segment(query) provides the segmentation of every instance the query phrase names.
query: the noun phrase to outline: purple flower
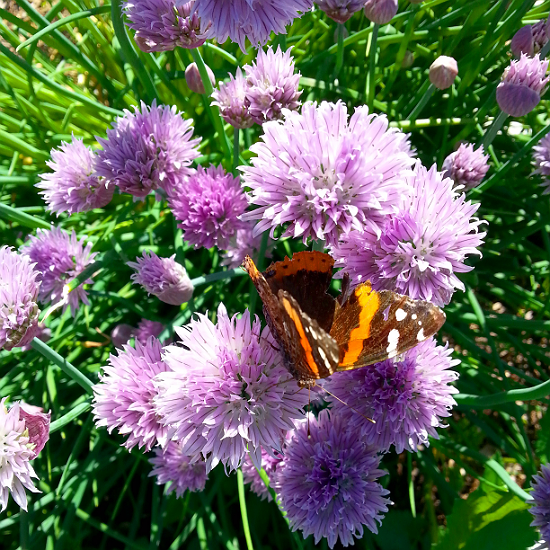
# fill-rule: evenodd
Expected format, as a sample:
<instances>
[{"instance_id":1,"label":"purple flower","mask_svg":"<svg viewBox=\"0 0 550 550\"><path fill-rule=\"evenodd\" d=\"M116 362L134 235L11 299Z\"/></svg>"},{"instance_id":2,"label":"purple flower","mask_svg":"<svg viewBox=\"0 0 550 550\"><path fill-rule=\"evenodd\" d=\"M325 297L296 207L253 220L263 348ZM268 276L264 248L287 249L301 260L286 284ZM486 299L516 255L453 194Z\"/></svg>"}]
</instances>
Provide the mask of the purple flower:
<instances>
[{"instance_id":1,"label":"purple flower","mask_svg":"<svg viewBox=\"0 0 550 550\"><path fill-rule=\"evenodd\" d=\"M395 213L387 217L380 234L366 227L363 232L354 231L343 241L334 246L332 252L334 256L350 275L354 283L370 280L375 290L390 289L416 299L428 300L440 306L448 304L455 289L464 290L464 286L456 274L473 270L463 262L469 254L482 254L476 249L482 244L485 233L479 233L480 220L473 216L480 206L465 200L465 195L453 190L453 181L437 171L435 165L428 171L418 162L414 172L408 179L411 185L409 193L405 193L397 203Z\"/></svg>"},{"instance_id":2,"label":"purple flower","mask_svg":"<svg viewBox=\"0 0 550 550\"><path fill-rule=\"evenodd\" d=\"M523 116L529 113L538 105L540 98L544 93L550 78L545 77L549 61L540 59L538 53L533 59L522 53L519 60L512 60L510 65L504 72L501 83L497 86L496 95L497 103L503 112L515 117Z\"/></svg>"},{"instance_id":3,"label":"purple flower","mask_svg":"<svg viewBox=\"0 0 550 550\"><path fill-rule=\"evenodd\" d=\"M111 340L113 344L116 348L120 348L130 340L134 335L136 328L133 327L127 324L120 324L115 326L111 333ZM146 338L142 340L138 340L143 343L148 339Z\"/></svg>"},{"instance_id":4,"label":"purple flower","mask_svg":"<svg viewBox=\"0 0 550 550\"><path fill-rule=\"evenodd\" d=\"M189 301L193 294L193 286L185 268L180 264L175 261L175 254L169 258L161 258L151 251L143 251L143 257L136 258L136 262L128 262L128 265L136 271L131 277L134 283L140 284L148 293L156 296L162 301L171 305L180 305Z\"/></svg>"},{"instance_id":5,"label":"purple flower","mask_svg":"<svg viewBox=\"0 0 550 550\"><path fill-rule=\"evenodd\" d=\"M53 172L40 175L42 181L35 185L42 190L40 193L46 202L50 211L59 214L66 211L70 214L87 211L106 206L112 199L114 186L107 187L105 180L96 174L95 167L96 154L89 149L84 143L73 136L73 141L69 143L63 142L58 150L52 149L51 154L53 161L45 162Z\"/></svg>"},{"instance_id":6,"label":"purple flower","mask_svg":"<svg viewBox=\"0 0 550 550\"><path fill-rule=\"evenodd\" d=\"M545 188L543 194L550 194L550 171L550 133L541 139L537 145L533 149L533 159L535 166L534 174L540 174L546 178L541 185L541 186Z\"/></svg>"},{"instance_id":7,"label":"purple flower","mask_svg":"<svg viewBox=\"0 0 550 550\"><path fill-rule=\"evenodd\" d=\"M37 229L37 236L30 236L21 249L21 253L28 256L32 262L36 264L34 269L38 272L37 280L41 282L39 300L46 303L52 302L56 304L62 300L64 304L63 312L70 304L72 316L75 316L80 303L89 304L87 294L82 285L68 293L67 283L79 275L86 267L92 263L97 253L91 253L92 244L79 241L74 230L70 234L58 227L49 230ZM85 280L84 284L93 284L92 278Z\"/></svg>"},{"instance_id":8,"label":"purple flower","mask_svg":"<svg viewBox=\"0 0 550 550\"><path fill-rule=\"evenodd\" d=\"M149 338L152 336L156 338L163 332L165 327L162 323L145 319L142 319L138 324L138 326L134 333L135 340L143 345L145 345Z\"/></svg>"},{"instance_id":9,"label":"purple flower","mask_svg":"<svg viewBox=\"0 0 550 550\"><path fill-rule=\"evenodd\" d=\"M211 166L205 170L202 166L193 174L169 196L169 205L175 217L179 221L178 225L183 231L183 238L196 248L202 247L209 248L216 246L221 249L225 249L230 239L243 224L239 219L247 207L247 200L238 178L226 173L221 165L217 167Z\"/></svg>"},{"instance_id":10,"label":"purple flower","mask_svg":"<svg viewBox=\"0 0 550 550\"><path fill-rule=\"evenodd\" d=\"M267 53L260 49L253 65L245 65L247 88L245 94L245 102L248 107L250 115L256 123L261 124L268 121L282 118L282 109L296 110L300 106L299 98L302 92L298 90L300 74L294 72L295 67L293 59L290 54L290 49L283 54L279 46L275 52L270 46Z\"/></svg>"},{"instance_id":11,"label":"purple flower","mask_svg":"<svg viewBox=\"0 0 550 550\"><path fill-rule=\"evenodd\" d=\"M531 525L539 528L541 535L542 542L547 544L541 548L547 548L550 543L550 464L542 465L539 475L533 475L532 484L533 490L530 495L532 500L531 507L529 511L535 518Z\"/></svg>"},{"instance_id":12,"label":"purple flower","mask_svg":"<svg viewBox=\"0 0 550 550\"><path fill-rule=\"evenodd\" d=\"M352 432L362 434L368 443L380 450L387 451L393 444L397 453L407 450L416 452L419 445L429 445L429 436L438 438L436 427L445 427L441 419L450 416L450 410L456 404L452 396L459 391L450 384L458 378L458 374L450 369L461 362L451 358L452 349L437 345L436 340L432 338L421 343L401 356L378 363L368 367L334 374L325 383L326 389L346 403L346 405L328 395L327 399L332 403L332 409L337 417L342 419ZM376 423L367 422L364 417L373 419Z\"/></svg>"},{"instance_id":13,"label":"purple flower","mask_svg":"<svg viewBox=\"0 0 550 550\"><path fill-rule=\"evenodd\" d=\"M456 186L463 186L465 190L469 190L477 186L483 179L489 169L488 160L489 156L484 154L484 150L482 145L476 151L473 144L466 144L462 143L456 151L447 156L442 165L442 171L445 177L450 177L454 182Z\"/></svg>"},{"instance_id":14,"label":"purple flower","mask_svg":"<svg viewBox=\"0 0 550 550\"><path fill-rule=\"evenodd\" d=\"M39 310L37 303L40 285L38 274L33 268L31 259L18 253L10 247L3 245L0 249L0 349L10 350L17 346L25 346L31 342L37 330Z\"/></svg>"},{"instance_id":15,"label":"purple flower","mask_svg":"<svg viewBox=\"0 0 550 550\"><path fill-rule=\"evenodd\" d=\"M221 117L227 122L236 128L242 129L251 127L254 123L245 100L247 84L244 76L239 66L235 77L229 75L230 81L227 83L219 83L219 89L214 89L212 96L213 102L210 104L219 107Z\"/></svg>"},{"instance_id":16,"label":"purple flower","mask_svg":"<svg viewBox=\"0 0 550 550\"><path fill-rule=\"evenodd\" d=\"M229 472L239 467L248 452L257 465L261 460L261 448L280 450L287 431L294 428L293 420L303 417L302 407L307 403L307 392L301 391L284 366L282 357L267 327L262 332L260 320L256 316L251 327L251 316L247 310L240 318L229 318L224 306L219 304L217 324L212 323L206 316L200 315L188 325L176 330L181 339L182 346L167 346L164 358L171 371L159 375L159 395L157 399L157 412L172 429L174 438L182 444L182 452L187 455L205 459L208 472L221 461Z\"/></svg>"},{"instance_id":17,"label":"purple flower","mask_svg":"<svg viewBox=\"0 0 550 550\"><path fill-rule=\"evenodd\" d=\"M268 503L273 500L265 484L261 478L257 469L250 457L246 456L241 467L245 484L250 484L250 489L263 500L267 499ZM281 453L275 451L271 454L262 449L261 456L261 465L270 480L274 480L277 467L282 461L284 457Z\"/></svg>"},{"instance_id":18,"label":"purple flower","mask_svg":"<svg viewBox=\"0 0 550 550\"><path fill-rule=\"evenodd\" d=\"M341 235L366 227L377 227L383 223L384 216L392 212L407 187L403 177L414 161L409 156L410 147L406 135L396 129L389 129L386 117L368 113L367 106L358 107L348 121L347 108L343 102L334 103L304 103L301 113L283 110L284 120L268 122L263 125L262 142L254 144L250 149L258 156L251 159L252 166L242 167L243 185L252 188L248 201L260 207L242 216L244 220L262 218L253 231L256 236L271 227L271 237L277 226L289 223L283 236L302 237L305 244L309 237L335 243Z\"/></svg>"},{"instance_id":19,"label":"purple flower","mask_svg":"<svg viewBox=\"0 0 550 550\"><path fill-rule=\"evenodd\" d=\"M43 323L39 322L36 327L36 329L33 333L33 338L37 338L43 342L47 342L51 337L51 330ZM28 351L32 348L31 344L33 343L31 339L29 342L21 346L21 351Z\"/></svg>"},{"instance_id":20,"label":"purple flower","mask_svg":"<svg viewBox=\"0 0 550 550\"><path fill-rule=\"evenodd\" d=\"M365 5L364 12L366 17L373 22L380 25L384 25L390 22L397 13L398 9L398 0L367 0Z\"/></svg>"},{"instance_id":21,"label":"purple flower","mask_svg":"<svg viewBox=\"0 0 550 550\"><path fill-rule=\"evenodd\" d=\"M38 478L29 461L34 458L34 445L30 440L28 430L24 419L20 418L20 403L14 402L8 411L6 404L7 397L0 400L0 512L6 509L10 493L15 501L23 510L27 511L27 499L25 488L36 493L40 492L34 485L32 478Z\"/></svg>"},{"instance_id":22,"label":"purple flower","mask_svg":"<svg viewBox=\"0 0 550 550\"><path fill-rule=\"evenodd\" d=\"M246 255L253 257L257 257L261 248L262 235L253 235L253 225L250 221L242 228L237 230L235 234L230 238L225 251L222 255L223 259L221 263L229 268L236 268L241 265ZM265 252L264 257L271 258L271 251L274 245L273 241L269 239Z\"/></svg>"},{"instance_id":23,"label":"purple flower","mask_svg":"<svg viewBox=\"0 0 550 550\"><path fill-rule=\"evenodd\" d=\"M179 46L190 49L199 47L206 41L208 25L201 25L201 19L193 12L194 0L181 3L177 8L175 0L130 0L125 2L124 7L126 15L130 22L126 24L135 31L135 40L141 50L145 52L152 52L172 50Z\"/></svg>"},{"instance_id":24,"label":"purple flower","mask_svg":"<svg viewBox=\"0 0 550 550\"><path fill-rule=\"evenodd\" d=\"M20 419L25 422L25 426L28 431L29 442L32 446L33 458L37 456L44 447L50 436L49 432L50 428L51 412L44 413L43 408L25 403L19 403L19 411Z\"/></svg>"},{"instance_id":25,"label":"purple flower","mask_svg":"<svg viewBox=\"0 0 550 550\"><path fill-rule=\"evenodd\" d=\"M531 57L540 51L548 41L550 36L550 17L539 21L533 25L526 25L517 31L512 40L510 46L512 52L515 57L519 58L523 53Z\"/></svg>"},{"instance_id":26,"label":"purple flower","mask_svg":"<svg viewBox=\"0 0 550 550\"><path fill-rule=\"evenodd\" d=\"M452 57L441 55L431 64L429 71L429 80L438 89L443 90L452 86L458 74L458 66L456 60Z\"/></svg>"},{"instance_id":27,"label":"purple flower","mask_svg":"<svg viewBox=\"0 0 550 550\"><path fill-rule=\"evenodd\" d=\"M276 34L286 33L285 27L298 17L300 12L304 12L310 9L313 4L312 0L196 0L195 9L198 16L204 21L212 21L212 26L209 33L209 37L214 37L221 44L226 41L228 37L234 42L238 43L242 51L246 52L245 43L247 37L254 47L259 43L263 45L267 42L272 31Z\"/></svg>"},{"instance_id":28,"label":"purple flower","mask_svg":"<svg viewBox=\"0 0 550 550\"><path fill-rule=\"evenodd\" d=\"M148 451L157 444L165 445L167 441L167 429L160 423L153 404L157 391L154 382L155 376L169 369L161 358L162 344L151 336L143 346L138 340L135 349L125 345L122 350L117 350L118 355L110 355L109 366L103 367L104 374L100 376L100 382L94 386L94 398L93 411L97 427L107 427L110 434L115 427L121 435L129 435L124 445L130 451L135 445Z\"/></svg>"},{"instance_id":29,"label":"purple flower","mask_svg":"<svg viewBox=\"0 0 550 550\"><path fill-rule=\"evenodd\" d=\"M149 461L154 467L149 476L157 476L156 484L161 485L171 483L165 492L168 494L175 491L178 499L187 491L195 492L204 490L207 479L206 465L204 461L191 462L190 458L182 453L182 449L181 445L173 441L169 441L165 449L158 448L154 450L156 456Z\"/></svg>"},{"instance_id":30,"label":"purple flower","mask_svg":"<svg viewBox=\"0 0 550 550\"><path fill-rule=\"evenodd\" d=\"M157 106L155 100L150 107L141 101L141 112L136 106L133 114L126 109L123 116L117 118L113 125L113 129L107 130L108 139L97 138L104 150L98 152L97 172L111 184L116 184L121 190L141 199L160 186L168 192L190 172L190 163L199 156L198 147L201 138L191 139L193 131L192 120L184 120L181 113L177 111L175 106Z\"/></svg>"},{"instance_id":31,"label":"purple flower","mask_svg":"<svg viewBox=\"0 0 550 550\"><path fill-rule=\"evenodd\" d=\"M336 415L332 415L325 409L319 413L318 419L311 417L309 428L304 424L298 428L287 446L283 462L277 466L276 479L276 490L293 531L300 529L305 537L313 533L316 545L324 536L332 549L338 541L346 547L363 536L363 525L375 533L390 502L386 497L388 493L377 480L386 473L378 468L380 457L355 431L347 429L346 423Z\"/></svg>"},{"instance_id":32,"label":"purple flower","mask_svg":"<svg viewBox=\"0 0 550 550\"><path fill-rule=\"evenodd\" d=\"M365 0L315 0L315 2L321 10L322 10L332 19L340 23L344 23L351 18L353 14L362 9L365 5Z\"/></svg>"}]
</instances>

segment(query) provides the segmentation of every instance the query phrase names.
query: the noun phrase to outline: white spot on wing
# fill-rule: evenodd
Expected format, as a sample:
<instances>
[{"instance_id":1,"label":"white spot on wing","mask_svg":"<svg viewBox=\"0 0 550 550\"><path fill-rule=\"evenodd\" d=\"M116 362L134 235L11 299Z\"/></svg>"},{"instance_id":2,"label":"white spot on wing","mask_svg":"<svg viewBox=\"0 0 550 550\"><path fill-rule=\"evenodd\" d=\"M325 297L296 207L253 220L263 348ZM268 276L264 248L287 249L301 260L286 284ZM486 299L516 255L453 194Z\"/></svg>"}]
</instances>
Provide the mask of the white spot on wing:
<instances>
[{"instance_id":1,"label":"white spot on wing","mask_svg":"<svg viewBox=\"0 0 550 550\"><path fill-rule=\"evenodd\" d=\"M417 314L415 313L412 314L412 319L415 320L417 319Z\"/></svg>"},{"instance_id":2,"label":"white spot on wing","mask_svg":"<svg viewBox=\"0 0 550 550\"><path fill-rule=\"evenodd\" d=\"M330 364L326 355L324 351L320 346L317 351L327 366L330 366Z\"/></svg>"},{"instance_id":3,"label":"white spot on wing","mask_svg":"<svg viewBox=\"0 0 550 550\"><path fill-rule=\"evenodd\" d=\"M419 342L425 340L425 335L424 337L423 329L422 329L418 332L417 339Z\"/></svg>"},{"instance_id":4,"label":"white spot on wing","mask_svg":"<svg viewBox=\"0 0 550 550\"><path fill-rule=\"evenodd\" d=\"M404 320L407 316L407 313L403 310L399 308L398 308L395 313L396 320L399 322Z\"/></svg>"},{"instance_id":5,"label":"white spot on wing","mask_svg":"<svg viewBox=\"0 0 550 550\"><path fill-rule=\"evenodd\" d=\"M388 335L388 345L386 349L387 353L391 357L395 356L400 335L399 330L393 328Z\"/></svg>"}]
</instances>

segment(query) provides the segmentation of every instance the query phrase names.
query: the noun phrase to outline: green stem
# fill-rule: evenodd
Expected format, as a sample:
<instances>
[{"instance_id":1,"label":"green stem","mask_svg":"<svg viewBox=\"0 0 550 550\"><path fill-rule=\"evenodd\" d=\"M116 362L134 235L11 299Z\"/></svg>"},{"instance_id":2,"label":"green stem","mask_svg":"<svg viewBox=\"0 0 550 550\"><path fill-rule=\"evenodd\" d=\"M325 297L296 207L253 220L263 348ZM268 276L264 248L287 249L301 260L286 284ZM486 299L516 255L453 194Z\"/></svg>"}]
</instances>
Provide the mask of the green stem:
<instances>
[{"instance_id":1,"label":"green stem","mask_svg":"<svg viewBox=\"0 0 550 550\"><path fill-rule=\"evenodd\" d=\"M239 128L234 128L233 151L233 174L235 177L239 174L237 168L239 164L239 137L240 131L239 133Z\"/></svg>"},{"instance_id":2,"label":"green stem","mask_svg":"<svg viewBox=\"0 0 550 550\"><path fill-rule=\"evenodd\" d=\"M104 260L97 260L88 266L76 277L67 284L69 292L73 291L81 285L95 273L102 270L104 267Z\"/></svg>"},{"instance_id":3,"label":"green stem","mask_svg":"<svg viewBox=\"0 0 550 550\"><path fill-rule=\"evenodd\" d=\"M206 102L213 116L214 122L224 154L227 159L231 158L231 147L224 129L224 126L217 107L208 105L208 100L211 96L213 91L213 87L203 59L198 48L190 50L194 61L198 67L205 90Z\"/></svg>"},{"instance_id":4,"label":"green stem","mask_svg":"<svg viewBox=\"0 0 550 550\"><path fill-rule=\"evenodd\" d=\"M87 393L92 394L93 383L75 367L46 344L35 337L31 343L31 347L43 355L47 359L58 366L64 372L84 389Z\"/></svg>"},{"instance_id":5,"label":"green stem","mask_svg":"<svg viewBox=\"0 0 550 550\"><path fill-rule=\"evenodd\" d=\"M496 136L498 132L502 127L505 121L509 115L501 111L498 116L494 119L492 124L486 132L481 141L480 145L482 145L486 151L493 141Z\"/></svg>"},{"instance_id":6,"label":"green stem","mask_svg":"<svg viewBox=\"0 0 550 550\"><path fill-rule=\"evenodd\" d=\"M241 515L243 527L244 534L248 550L254 550L248 520L246 504L245 495L244 480L242 470L238 468L237 472L238 492Z\"/></svg>"},{"instance_id":7,"label":"green stem","mask_svg":"<svg viewBox=\"0 0 550 550\"><path fill-rule=\"evenodd\" d=\"M427 104L433 94L435 90L435 86L431 82L426 91L418 103L411 112L407 118L411 123L414 122L424 108Z\"/></svg>"},{"instance_id":8,"label":"green stem","mask_svg":"<svg viewBox=\"0 0 550 550\"><path fill-rule=\"evenodd\" d=\"M412 517L416 519L416 509L414 491L414 485L412 477L412 454L409 452L407 452L408 477L408 483L409 497Z\"/></svg>"},{"instance_id":9,"label":"green stem","mask_svg":"<svg viewBox=\"0 0 550 550\"><path fill-rule=\"evenodd\" d=\"M21 210L4 204L0 204L0 217L19 224L26 227L34 229L37 228L50 229L51 225L47 222L37 217L32 216L26 213Z\"/></svg>"},{"instance_id":10,"label":"green stem","mask_svg":"<svg viewBox=\"0 0 550 550\"><path fill-rule=\"evenodd\" d=\"M367 84L366 88L367 92L367 105L370 113L373 109L374 98L375 94L375 71L377 59L377 42L378 38L379 24L373 23L373 29L372 33L369 37L369 48L368 53L369 65L369 69L367 77Z\"/></svg>"},{"instance_id":11,"label":"green stem","mask_svg":"<svg viewBox=\"0 0 550 550\"><path fill-rule=\"evenodd\" d=\"M221 280L234 278L235 277L241 276L247 273L240 268L232 269L207 275L195 278L191 280L191 283L194 287L205 284Z\"/></svg>"},{"instance_id":12,"label":"green stem","mask_svg":"<svg viewBox=\"0 0 550 550\"><path fill-rule=\"evenodd\" d=\"M76 406L70 411L50 424L50 434L62 428L66 425L70 423L79 416L91 408L91 404L88 400Z\"/></svg>"},{"instance_id":13,"label":"green stem","mask_svg":"<svg viewBox=\"0 0 550 550\"><path fill-rule=\"evenodd\" d=\"M20 550L27 550L29 547L29 530L28 513L22 509L20 512L19 524L20 526Z\"/></svg>"},{"instance_id":14,"label":"green stem","mask_svg":"<svg viewBox=\"0 0 550 550\"><path fill-rule=\"evenodd\" d=\"M134 69L145 90L148 100L159 99L158 93L156 89L153 81L150 75L146 70L143 64L128 37L123 20L122 11L122 4L121 0L112 0L111 7L111 13L113 28L120 45L124 58Z\"/></svg>"},{"instance_id":15,"label":"green stem","mask_svg":"<svg viewBox=\"0 0 550 550\"><path fill-rule=\"evenodd\" d=\"M335 70L335 76L339 76L338 75L343 65L344 55L344 37L345 25L342 23L337 23L337 58Z\"/></svg>"},{"instance_id":16,"label":"green stem","mask_svg":"<svg viewBox=\"0 0 550 550\"><path fill-rule=\"evenodd\" d=\"M457 404L476 408L491 408L498 405L518 401L538 400L550 395L550 379L536 386L529 388L516 389L489 395L481 396L466 394L457 394L455 397Z\"/></svg>"}]
</instances>

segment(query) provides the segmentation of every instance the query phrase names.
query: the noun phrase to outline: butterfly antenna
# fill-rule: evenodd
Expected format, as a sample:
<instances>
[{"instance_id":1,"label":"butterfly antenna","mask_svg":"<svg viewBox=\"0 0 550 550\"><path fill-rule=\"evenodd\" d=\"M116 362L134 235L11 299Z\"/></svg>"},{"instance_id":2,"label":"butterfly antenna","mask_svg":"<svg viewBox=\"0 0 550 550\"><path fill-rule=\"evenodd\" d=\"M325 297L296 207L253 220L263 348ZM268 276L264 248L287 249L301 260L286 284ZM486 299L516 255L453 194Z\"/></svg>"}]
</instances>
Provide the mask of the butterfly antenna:
<instances>
[{"instance_id":1,"label":"butterfly antenna","mask_svg":"<svg viewBox=\"0 0 550 550\"><path fill-rule=\"evenodd\" d=\"M312 387L308 386L308 411L309 411L307 415L307 431L308 439L312 438L311 437L310 428L309 413L311 410L311 388Z\"/></svg>"},{"instance_id":2,"label":"butterfly antenna","mask_svg":"<svg viewBox=\"0 0 550 550\"><path fill-rule=\"evenodd\" d=\"M317 386L322 388L325 392L340 402L345 405L368 421L376 425L376 421L364 415L356 409L344 401L334 394L329 391L325 388L321 386Z\"/></svg>"}]
</instances>

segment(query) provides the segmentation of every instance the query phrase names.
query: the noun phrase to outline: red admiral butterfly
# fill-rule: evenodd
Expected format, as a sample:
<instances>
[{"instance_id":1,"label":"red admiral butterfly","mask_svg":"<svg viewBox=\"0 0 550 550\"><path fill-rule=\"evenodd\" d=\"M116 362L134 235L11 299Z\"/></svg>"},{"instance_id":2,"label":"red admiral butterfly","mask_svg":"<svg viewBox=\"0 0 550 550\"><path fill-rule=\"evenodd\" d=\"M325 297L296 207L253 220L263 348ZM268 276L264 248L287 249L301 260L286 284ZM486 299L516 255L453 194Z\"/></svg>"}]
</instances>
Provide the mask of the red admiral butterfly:
<instances>
[{"instance_id":1,"label":"red admiral butterfly","mask_svg":"<svg viewBox=\"0 0 550 550\"><path fill-rule=\"evenodd\" d=\"M345 278L342 293L338 300L327 293L332 277L334 260L330 255L319 252L298 252L291 258L271 264L262 275L248 255L242 263L254 283L263 302L266 320L284 355L285 364L300 386L313 386L318 379L327 377L335 372L359 368L397 356L435 334L445 322L445 314L437 306L425 301L415 300L388 290L374 291L369 282L360 284L353 291L348 291L349 279Z\"/></svg>"}]
</instances>

